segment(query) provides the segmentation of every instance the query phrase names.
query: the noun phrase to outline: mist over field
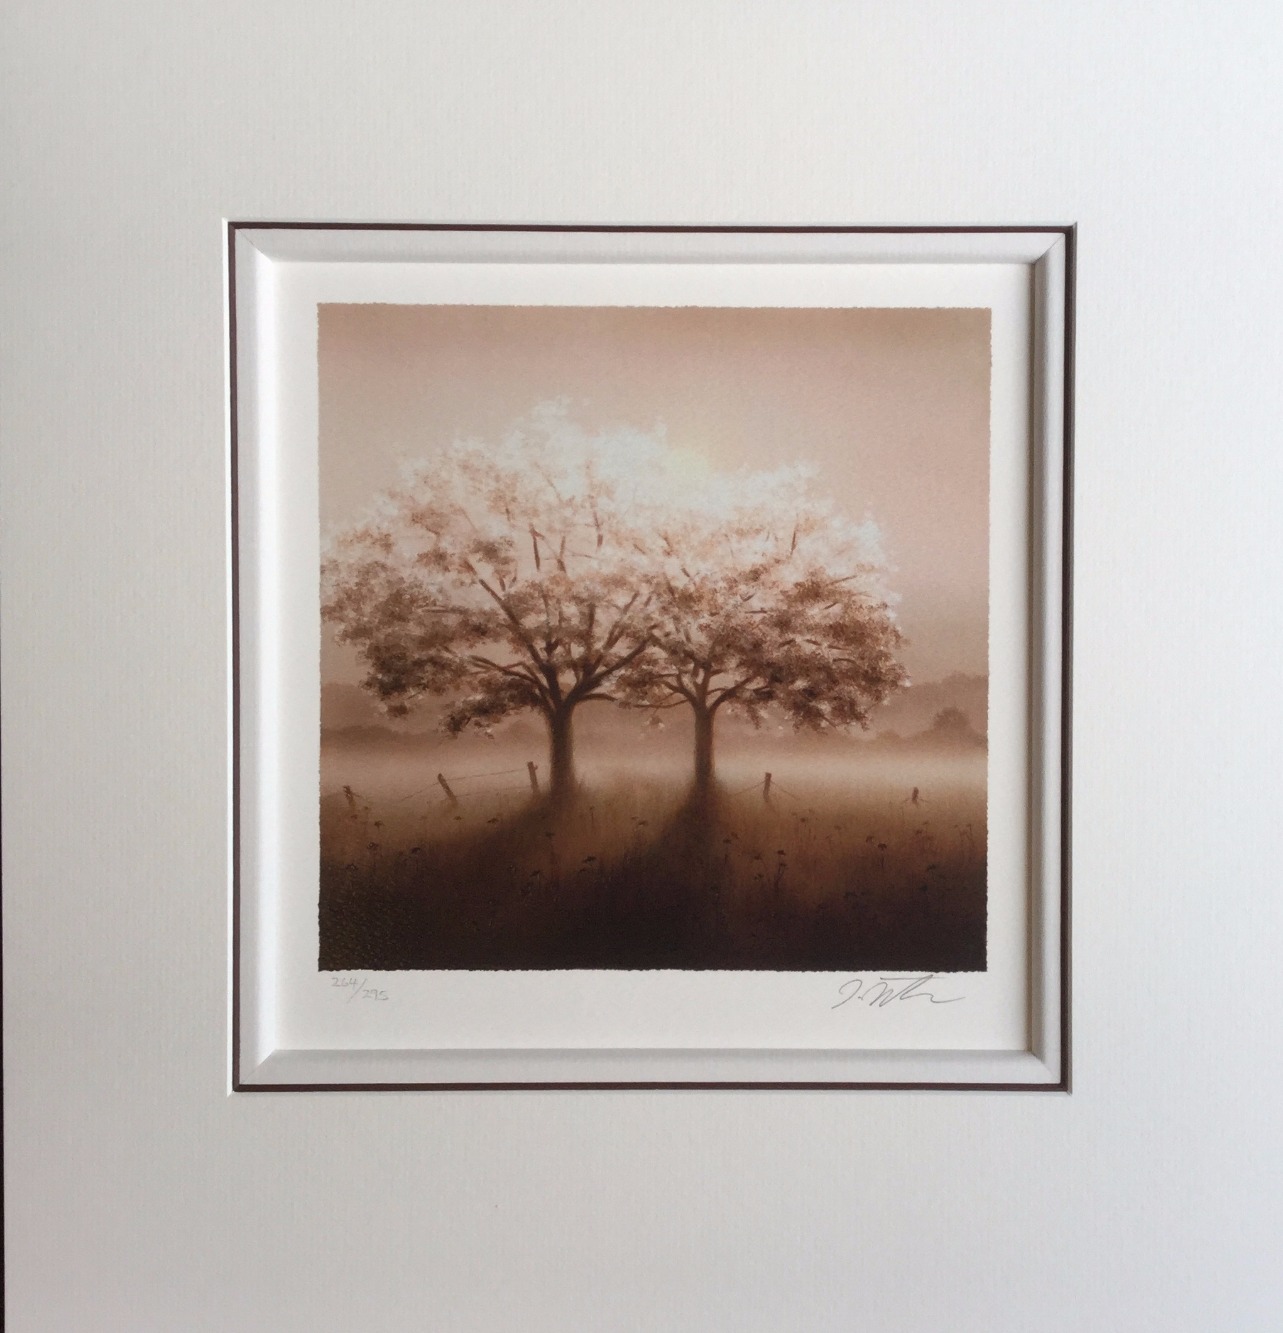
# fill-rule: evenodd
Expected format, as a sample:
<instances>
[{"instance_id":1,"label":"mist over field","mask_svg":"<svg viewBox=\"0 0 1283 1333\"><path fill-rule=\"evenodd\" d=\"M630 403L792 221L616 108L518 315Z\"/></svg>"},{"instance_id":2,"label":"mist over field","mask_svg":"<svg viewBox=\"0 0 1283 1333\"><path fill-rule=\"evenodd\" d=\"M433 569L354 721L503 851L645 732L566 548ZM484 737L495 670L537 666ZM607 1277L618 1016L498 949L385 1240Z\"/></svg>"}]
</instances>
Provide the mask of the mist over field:
<instances>
[{"instance_id":1,"label":"mist over field","mask_svg":"<svg viewBox=\"0 0 1283 1333\"><path fill-rule=\"evenodd\" d=\"M359 725L331 699L330 717L351 723L326 733L322 749L322 968L708 968L843 970L886 966L946 972L985 968L986 750L974 731L883 737L799 735L776 724L729 728L718 738L716 786L702 797L691 789L691 726L678 720L659 730L634 713L605 704L586 709L575 742L580 786L573 803L552 806L543 779L546 742L538 725L514 719L493 740Z\"/></svg>"}]
</instances>

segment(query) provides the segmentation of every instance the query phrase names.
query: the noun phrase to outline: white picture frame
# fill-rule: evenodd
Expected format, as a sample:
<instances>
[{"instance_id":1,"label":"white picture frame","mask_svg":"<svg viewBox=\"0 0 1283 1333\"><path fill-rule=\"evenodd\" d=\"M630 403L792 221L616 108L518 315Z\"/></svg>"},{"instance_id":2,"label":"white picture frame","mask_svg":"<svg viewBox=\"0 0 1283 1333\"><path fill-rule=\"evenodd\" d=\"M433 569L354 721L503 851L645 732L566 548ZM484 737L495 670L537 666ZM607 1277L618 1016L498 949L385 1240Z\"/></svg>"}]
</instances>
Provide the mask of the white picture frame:
<instances>
[{"instance_id":1,"label":"white picture frame","mask_svg":"<svg viewBox=\"0 0 1283 1333\"><path fill-rule=\"evenodd\" d=\"M227 229L229 551L233 753L229 1083L234 1092L278 1091L628 1087L1069 1090L1069 1039L1070 479L1072 423L1074 232L1072 226L733 228L230 222ZM577 301L601 274L647 287L663 271L685 292L699 275L777 280L787 304L798 282L831 285L842 275L886 294L899 282L910 295L873 298L895 304L954 304L950 286L992 274L1012 301L1011 467L994 478L1013 497L1011 529L995 524L993 561L1013 613L995 616L991 652L1011 650L1007 698L1013 742L990 765L990 796L1008 801L1011 974L993 1001L1019 1013L1020 1033L990 1041L984 1032L936 1038L925 982L911 976L790 976L767 996L761 979L708 975L653 1033L551 1022L545 1031L516 1027L503 1016L525 1009L561 1013L552 991L531 1006L532 974L489 975L474 987L412 996L386 1042L372 1029L338 1021L289 969L290 943L304 919L290 885L307 885L315 816L315 683L306 678L315 643L315 465L308 474L309 321L321 300L432 300L432 284L448 274L454 299L510 300L515 278L573 284ZM673 1042L715 992L748 1016L739 1026ZM778 1025L756 1042L751 1014L782 1002L807 1011L782 1037ZM655 996L592 973L569 984L600 985L624 1007L653 1009ZM835 1039L833 1013L875 1017ZM995 376L1005 373L995 341Z\"/></svg>"}]
</instances>

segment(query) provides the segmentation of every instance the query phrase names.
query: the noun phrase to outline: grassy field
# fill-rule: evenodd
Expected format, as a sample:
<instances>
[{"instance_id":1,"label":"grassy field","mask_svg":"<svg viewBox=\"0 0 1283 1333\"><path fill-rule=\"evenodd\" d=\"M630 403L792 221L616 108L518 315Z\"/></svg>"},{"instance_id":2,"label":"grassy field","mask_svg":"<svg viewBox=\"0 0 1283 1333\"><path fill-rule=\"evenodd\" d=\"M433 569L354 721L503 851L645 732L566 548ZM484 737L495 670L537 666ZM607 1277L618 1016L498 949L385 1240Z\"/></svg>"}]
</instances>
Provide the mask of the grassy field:
<instances>
[{"instance_id":1,"label":"grassy field","mask_svg":"<svg viewBox=\"0 0 1283 1333\"><path fill-rule=\"evenodd\" d=\"M850 746L839 755L743 753L719 765L719 787L705 799L691 796L680 755L640 755L623 764L582 765L579 799L558 810L531 791L519 751L366 753L355 747L326 752L323 763L320 965L323 969L643 968L812 970L909 969L937 971L984 970L986 905L985 756L877 755ZM453 804L434 778L442 770L459 798ZM769 800L762 789L767 766L773 773Z\"/></svg>"}]
</instances>

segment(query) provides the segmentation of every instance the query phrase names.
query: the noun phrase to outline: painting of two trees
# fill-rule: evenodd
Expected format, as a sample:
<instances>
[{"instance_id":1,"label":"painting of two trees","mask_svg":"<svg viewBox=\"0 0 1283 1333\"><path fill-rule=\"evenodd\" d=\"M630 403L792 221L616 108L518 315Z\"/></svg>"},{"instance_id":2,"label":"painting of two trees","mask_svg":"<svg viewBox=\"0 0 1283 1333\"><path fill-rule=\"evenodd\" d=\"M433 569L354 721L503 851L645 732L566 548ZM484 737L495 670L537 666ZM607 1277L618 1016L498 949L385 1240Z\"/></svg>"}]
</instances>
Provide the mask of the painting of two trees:
<instances>
[{"instance_id":1,"label":"painting of two trees","mask_svg":"<svg viewBox=\"0 0 1283 1333\"><path fill-rule=\"evenodd\" d=\"M730 422L717 458L663 426L606 418L563 396L543 398L485 431L422 433L418 448L385 449L380 485L353 468L348 509L329 531L321 569L321 613L333 666L323 694L321 967L331 968L610 967L836 969L864 966L984 967L983 720L955 710L975 747L901 746L877 732L876 719L913 690L900 592L872 500L859 494L858 458L850 459L839 498L804 436L789 435L765 458L736 448ZM513 394L549 356L526 329L516 333L510 311L471 332L526 361L526 374L490 355L479 359ZM359 364L335 374L354 401L407 400L399 425L413 422L412 364L362 378ZM574 319L558 371L533 387L552 391L573 380ZM364 725L328 726L325 698L344 699ZM407 339L430 383L436 362L432 338ZM343 438L360 448L360 414L347 412Z\"/></svg>"}]
</instances>

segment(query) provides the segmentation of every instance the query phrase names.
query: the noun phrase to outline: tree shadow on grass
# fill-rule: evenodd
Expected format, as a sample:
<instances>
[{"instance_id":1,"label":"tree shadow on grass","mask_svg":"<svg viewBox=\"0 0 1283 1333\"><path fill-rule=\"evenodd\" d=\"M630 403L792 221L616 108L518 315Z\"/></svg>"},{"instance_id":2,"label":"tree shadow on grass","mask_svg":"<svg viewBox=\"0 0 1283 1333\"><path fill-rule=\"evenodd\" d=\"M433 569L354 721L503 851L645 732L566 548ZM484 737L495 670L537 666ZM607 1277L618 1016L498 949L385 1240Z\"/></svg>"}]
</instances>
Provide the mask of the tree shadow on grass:
<instances>
[{"instance_id":1,"label":"tree shadow on grass","mask_svg":"<svg viewBox=\"0 0 1283 1333\"><path fill-rule=\"evenodd\" d=\"M791 880L784 843L789 823L776 811L738 804L715 787L689 789L653 827L637 818L625 845L606 845L588 792L556 805L545 796L510 816L399 854L373 869L322 863L320 967L324 970L706 969L844 971L894 968L935 972L985 969L985 862L958 868L948 881L890 882L868 863L851 863L844 872L848 890L816 901ZM746 852L747 841L773 840L768 852Z\"/></svg>"},{"instance_id":2,"label":"tree shadow on grass","mask_svg":"<svg viewBox=\"0 0 1283 1333\"><path fill-rule=\"evenodd\" d=\"M720 790L691 788L654 835L604 866L592 884L592 894L557 943L555 967L615 969L698 968L713 966L719 927L720 876L715 853L721 805Z\"/></svg>"},{"instance_id":3,"label":"tree shadow on grass","mask_svg":"<svg viewBox=\"0 0 1283 1333\"><path fill-rule=\"evenodd\" d=\"M906 869L898 881L866 893L856 886L873 883L868 864L850 866L847 892L815 901L789 878L789 852L775 843L792 841L787 818L770 806L739 804L717 787L690 790L651 843L608 867L595 903L577 916L556 942L556 967L705 970L838 971L864 970L983 971L986 966L986 899L984 862L943 881L926 882ZM763 851L747 851L746 841L764 843Z\"/></svg>"}]
</instances>

